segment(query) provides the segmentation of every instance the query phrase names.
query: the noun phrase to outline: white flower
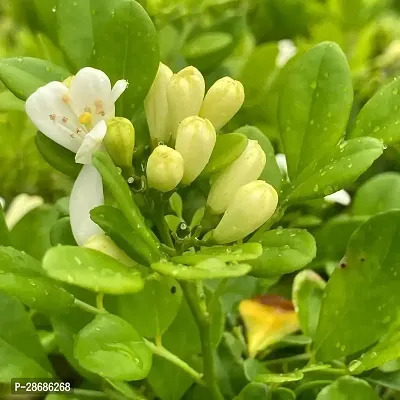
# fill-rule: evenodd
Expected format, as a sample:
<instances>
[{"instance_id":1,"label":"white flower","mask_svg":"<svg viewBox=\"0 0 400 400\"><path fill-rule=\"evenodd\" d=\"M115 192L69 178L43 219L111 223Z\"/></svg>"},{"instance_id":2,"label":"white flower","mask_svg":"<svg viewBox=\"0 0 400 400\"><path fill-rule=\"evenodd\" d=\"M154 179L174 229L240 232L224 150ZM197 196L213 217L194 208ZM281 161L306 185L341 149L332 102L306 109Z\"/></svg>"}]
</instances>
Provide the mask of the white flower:
<instances>
[{"instance_id":1,"label":"white flower","mask_svg":"<svg viewBox=\"0 0 400 400\"><path fill-rule=\"evenodd\" d=\"M276 59L276 66L281 68L282 67L297 53L297 49L293 41L289 40L285 39L287 40L280 40L278 43L278 51L279 49L278 55Z\"/></svg>"},{"instance_id":2,"label":"white flower","mask_svg":"<svg viewBox=\"0 0 400 400\"><path fill-rule=\"evenodd\" d=\"M101 178L97 170L90 165L93 153L101 148L103 140L107 130L106 121L115 116L115 103L127 86L127 80L119 80L112 89L110 80L103 71L87 67L80 70L72 79L68 79L68 85L61 82L51 82L40 88L29 97L26 102L26 112L36 127L45 135L62 146L76 153L75 162L86 165L82 169L75 183L71 194L70 205L71 226L77 243L81 245L89 238L88 234L93 234L101 232L100 228L90 220L89 211L93 208L103 203L103 192ZM84 228L84 223L89 224Z\"/></svg>"},{"instance_id":3,"label":"white flower","mask_svg":"<svg viewBox=\"0 0 400 400\"><path fill-rule=\"evenodd\" d=\"M10 230L15 226L18 221L22 219L25 215L34 209L40 206L44 203L42 198L39 196L33 196L23 193L16 196L11 202L5 214L5 220L7 225Z\"/></svg>"},{"instance_id":4,"label":"white flower","mask_svg":"<svg viewBox=\"0 0 400 400\"><path fill-rule=\"evenodd\" d=\"M331 194L324 197L325 201L329 202L330 203L336 203L340 204L344 206L348 206L351 202L351 198L348 192L343 189Z\"/></svg>"},{"instance_id":5,"label":"white flower","mask_svg":"<svg viewBox=\"0 0 400 400\"><path fill-rule=\"evenodd\" d=\"M281 172L284 176L286 176L288 175L288 171L286 158L285 154L279 153L275 155L275 158L278 166Z\"/></svg>"}]
</instances>

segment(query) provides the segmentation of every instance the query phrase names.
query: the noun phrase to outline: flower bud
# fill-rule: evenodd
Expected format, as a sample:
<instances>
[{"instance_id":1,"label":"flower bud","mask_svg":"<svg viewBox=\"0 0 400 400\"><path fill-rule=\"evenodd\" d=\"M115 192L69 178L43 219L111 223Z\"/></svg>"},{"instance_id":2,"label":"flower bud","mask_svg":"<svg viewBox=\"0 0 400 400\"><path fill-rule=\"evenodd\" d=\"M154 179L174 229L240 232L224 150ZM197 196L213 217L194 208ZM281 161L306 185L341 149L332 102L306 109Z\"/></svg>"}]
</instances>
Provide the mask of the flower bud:
<instances>
[{"instance_id":1,"label":"flower bud","mask_svg":"<svg viewBox=\"0 0 400 400\"><path fill-rule=\"evenodd\" d=\"M148 159L146 172L147 174L148 185L162 192L167 192L175 188L179 183L182 180L184 167L184 160L179 152L165 145L159 145L154 150Z\"/></svg>"},{"instance_id":2,"label":"flower bud","mask_svg":"<svg viewBox=\"0 0 400 400\"><path fill-rule=\"evenodd\" d=\"M111 238L104 234L96 234L89 238L83 245L83 247L90 248L101 252L115 259L125 265L131 267L138 264L133 260L122 250L117 246Z\"/></svg>"},{"instance_id":3,"label":"flower bud","mask_svg":"<svg viewBox=\"0 0 400 400\"><path fill-rule=\"evenodd\" d=\"M179 123L183 121L186 117L198 115L204 97L205 89L205 82L201 73L194 67L191 66L183 69L172 77L168 85L167 95L168 101L170 128L173 138L175 140Z\"/></svg>"},{"instance_id":4,"label":"flower bud","mask_svg":"<svg viewBox=\"0 0 400 400\"><path fill-rule=\"evenodd\" d=\"M220 222L214 231L213 236L216 242L221 244L233 242L242 239L252 232L259 228L263 224L272 216L276 209L278 202L278 195L275 189L264 181L258 180L249 183L241 187L237 192L227 209Z\"/></svg>"},{"instance_id":5,"label":"flower bud","mask_svg":"<svg viewBox=\"0 0 400 400\"><path fill-rule=\"evenodd\" d=\"M135 141L135 130L132 124L128 119L121 117L114 117L107 121L107 132L104 138L104 144L107 151L116 165L122 167L128 167L132 166L132 158Z\"/></svg>"},{"instance_id":6,"label":"flower bud","mask_svg":"<svg viewBox=\"0 0 400 400\"><path fill-rule=\"evenodd\" d=\"M182 156L184 160L184 171L182 183L189 184L197 178L205 167L209 160L216 141L216 133L214 127L207 119L203 119L197 116L191 116L193 117L188 117L182 121L178 128L175 148Z\"/></svg>"},{"instance_id":7,"label":"flower bud","mask_svg":"<svg viewBox=\"0 0 400 400\"><path fill-rule=\"evenodd\" d=\"M229 203L240 187L259 178L266 164L266 155L256 140L248 140L247 146L241 155L219 175L212 185L207 201L207 204L213 213L219 214L223 212L227 209Z\"/></svg>"},{"instance_id":8,"label":"flower bud","mask_svg":"<svg viewBox=\"0 0 400 400\"><path fill-rule=\"evenodd\" d=\"M167 90L168 84L174 73L164 64L160 63L157 74L149 91L144 102L145 111L151 139L156 144L161 141L167 143L169 142L170 132L168 122L168 111Z\"/></svg>"},{"instance_id":9,"label":"flower bud","mask_svg":"<svg viewBox=\"0 0 400 400\"><path fill-rule=\"evenodd\" d=\"M209 119L214 126L217 131L226 124L238 111L241 107L244 101L244 88L241 82L236 81L229 77L224 77L215 82L208 91L206 95L199 114L201 117Z\"/></svg>"}]
</instances>

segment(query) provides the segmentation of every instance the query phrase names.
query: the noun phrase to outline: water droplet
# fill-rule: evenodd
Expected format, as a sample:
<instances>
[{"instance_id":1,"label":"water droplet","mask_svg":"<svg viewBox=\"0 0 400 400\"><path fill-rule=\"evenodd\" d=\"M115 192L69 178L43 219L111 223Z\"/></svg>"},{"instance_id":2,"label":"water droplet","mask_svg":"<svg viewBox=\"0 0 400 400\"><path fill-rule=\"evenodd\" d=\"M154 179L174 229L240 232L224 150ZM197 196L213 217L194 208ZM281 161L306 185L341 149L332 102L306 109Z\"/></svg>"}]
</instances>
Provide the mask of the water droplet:
<instances>
[{"instance_id":1,"label":"water droplet","mask_svg":"<svg viewBox=\"0 0 400 400\"><path fill-rule=\"evenodd\" d=\"M352 163L348 164L348 168L352 168L352 164L350 164Z\"/></svg>"},{"instance_id":2,"label":"water droplet","mask_svg":"<svg viewBox=\"0 0 400 400\"><path fill-rule=\"evenodd\" d=\"M77 264L80 265L82 264L82 262L79 258L75 256L74 258Z\"/></svg>"},{"instance_id":3,"label":"water droplet","mask_svg":"<svg viewBox=\"0 0 400 400\"><path fill-rule=\"evenodd\" d=\"M343 353L346 349L346 346L345 345L341 345L343 346L340 346L340 349Z\"/></svg>"},{"instance_id":4,"label":"water droplet","mask_svg":"<svg viewBox=\"0 0 400 400\"><path fill-rule=\"evenodd\" d=\"M22 58L24 57L18 57L17 60L18 62L22 63L24 59Z\"/></svg>"},{"instance_id":5,"label":"water droplet","mask_svg":"<svg viewBox=\"0 0 400 400\"><path fill-rule=\"evenodd\" d=\"M317 82L315 81L313 81L310 86L313 90L314 89L317 87Z\"/></svg>"},{"instance_id":6,"label":"water droplet","mask_svg":"<svg viewBox=\"0 0 400 400\"><path fill-rule=\"evenodd\" d=\"M359 368L362 364L363 363L359 360L354 360L352 361L351 361L348 367L349 371L352 372Z\"/></svg>"},{"instance_id":7,"label":"water droplet","mask_svg":"<svg viewBox=\"0 0 400 400\"><path fill-rule=\"evenodd\" d=\"M317 192L319 188L319 187L317 183L314 187L314 192Z\"/></svg>"},{"instance_id":8,"label":"water droplet","mask_svg":"<svg viewBox=\"0 0 400 400\"><path fill-rule=\"evenodd\" d=\"M52 12L55 13L57 9L55 5L52 9Z\"/></svg>"},{"instance_id":9,"label":"water droplet","mask_svg":"<svg viewBox=\"0 0 400 400\"><path fill-rule=\"evenodd\" d=\"M380 126L375 126L373 130L374 133L378 132L380 130Z\"/></svg>"},{"instance_id":10,"label":"water droplet","mask_svg":"<svg viewBox=\"0 0 400 400\"><path fill-rule=\"evenodd\" d=\"M399 92L398 88L394 88L392 92L393 95L397 95Z\"/></svg>"},{"instance_id":11,"label":"water droplet","mask_svg":"<svg viewBox=\"0 0 400 400\"><path fill-rule=\"evenodd\" d=\"M279 226L276 231L276 235L281 235L283 232L283 227L281 226Z\"/></svg>"},{"instance_id":12,"label":"water droplet","mask_svg":"<svg viewBox=\"0 0 400 400\"><path fill-rule=\"evenodd\" d=\"M310 120L310 125L314 125L314 120Z\"/></svg>"},{"instance_id":13,"label":"water droplet","mask_svg":"<svg viewBox=\"0 0 400 400\"><path fill-rule=\"evenodd\" d=\"M74 281L74 280L73 276L68 274L67 276L67 280L69 283L73 283Z\"/></svg>"},{"instance_id":14,"label":"water droplet","mask_svg":"<svg viewBox=\"0 0 400 400\"><path fill-rule=\"evenodd\" d=\"M376 358L377 357L377 353L375 352L371 352L370 355L371 358Z\"/></svg>"}]
</instances>

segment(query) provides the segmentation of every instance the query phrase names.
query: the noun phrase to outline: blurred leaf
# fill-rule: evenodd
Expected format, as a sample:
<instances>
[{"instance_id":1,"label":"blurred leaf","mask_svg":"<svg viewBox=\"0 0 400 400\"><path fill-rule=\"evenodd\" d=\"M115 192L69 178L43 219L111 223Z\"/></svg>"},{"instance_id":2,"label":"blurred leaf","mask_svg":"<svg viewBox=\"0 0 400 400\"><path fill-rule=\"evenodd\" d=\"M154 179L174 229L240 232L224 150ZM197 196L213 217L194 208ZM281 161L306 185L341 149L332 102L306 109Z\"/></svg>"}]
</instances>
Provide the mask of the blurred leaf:
<instances>
[{"instance_id":1,"label":"blurred leaf","mask_svg":"<svg viewBox=\"0 0 400 400\"><path fill-rule=\"evenodd\" d=\"M236 131L245 135L251 140L257 140L266 155L266 164L262 173L259 178L269 183L277 190L280 188L282 179L281 173L276 161L275 156L274 150L268 138L257 127L251 126L245 126L240 128Z\"/></svg>"},{"instance_id":2,"label":"blurred leaf","mask_svg":"<svg viewBox=\"0 0 400 400\"><path fill-rule=\"evenodd\" d=\"M259 241L263 248L263 252L261 256L255 260L248 262L252 267L250 274L259 277L270 277L283 275L295 271L304 267L312 261L316 253L316 248L315 241L312 235L305 230L297 229L285 229L280 228L265 232Z\"/></svg>"},{"instance_id":3,"label":"blurred leaf","mask_svg":"<svg viewBox=\"0 0 400 400\"><path fill-rule=\"evenodd\" d=\"M9 90L17 97L22 100L26 100L30 95L40 87L51 81L62 81L68 77L68 72L48 61L29 57L20 57L16 58L0 59L0 79Z\"/></svg>"},{"instance_id":4,"label":"blurred leaf","mask_svg":"<svg viewBox=\"0 0 400 400\"><path fill-rule=\"evenodd\" d=\"M132 326L122 319L114 315L105 313L97 315L94 320L82 329L79 333L75 341L75 349L74 354L81 366L92 372L96 373L103 377L120 380L140 380L145 378L148 374L150 370L152 361L152 353L141 337Z\"/></svg>"},{"instance_id":5,"label":"blurred leaf","mask_svg":"<svg viewBox=\"0 0 400 400\"><path fill-rule=\"evenodd\" d=\"M50 234L50 240L52 246L62 245L66 245L77 246L72 231L69 217L63 217L55 222L55 223L51 229Z\"/></svg>"},{"instance_id":6,"label":"blurred leaf","mask_svg":"<svg viewBox=\"0 0 400 400\"><path fill-rule=\"evenodd\" d=\"M10 246L11 244L10 234L6 223L5 218L4 211L2 206L0 203L0 246Z\"/></svg>"},{"instance_id":7,"label":"blurred leaf","mask_svg":"<svg viewBox=\"0 0 400 400\"><path fill-rule=\"evenodd\" d=\"M12 93L8 91L3 91L5 92L0 93L0 112L15 111L20 111L24 112L25 108L24 107L24 102L19 99L12 94Z\"/></svg>"},{"instance_id":8,"label":"blurred leaf","mask_svg":"<svg viewBox=\"0 0 400 400\"><path fill-rule=\"evenodd\" d=\"M376 175L359 187L354 198L352 210L354 215L361 215L365 216L374 215L378 213L400 208L400 174L393 172L387 172Z\"/></svg>"},{"instance_id":9,"label":"blurred leaf","mask_svg":"<svg viewBox=\"0 0 400 400\"><path fill-rule=\"evenodd\" d=\"M377 400L380 398L369 384L363 380L349 376L345 376L338 379L330 385L323 388L315 400L328 400L332 399L339 400Z\"/></svg>"},{"instance_id":10,"label":"blurred leaf","mask_svg":"<svg viewBox=\"0 0 400 400\"><path fill-rule=\"evenodd\" d=\"M182 213L183 205L181 196L176 192L174 193L173 193L169 200L169 205L170 203L171 208L175 213L178 217L182 218Z\"/></svg>"},{"instance_id":11,"label":"blurred leaf","mask_svg":"<svg viewBox=\"0 0 400 400\"><path fill-rule=\"evenodd\" d=\"M268 398L269 393L269 389L268 388L265 384L257 382L252 382L248 384L247 384L239 394L239 395L234 398L234 400L259 400L263 399Z\"/></svg>"},{"instance_id":12,"label":"blurred leaf","mask_svg":"<svg viewBox=\"0 0 400 400\"><path fill-rule=\"evenodd\" d=\"M343 267L335 270L327 284L321 310L315 341L316 358L323 361L345 356L362 350L376 341L387 331L390 321L395 321L397 317L397 305L400 300L398 288L400 283L400 275L397 270L400 260L400 255L397 244L400 239L400 211L391 211L373 216L357 229L350 238Z\"/></svg>"},{"instance_id":13,"label":"blurred leaf","mask_svg":"<svg viewBox=\"0 0 400 400\"><path fill-rule=\"evenodd\" d=\"M167 276L163 277L161 276L154 279L146 280L143 290L136 294L130 295L119 296L117 300L118 304L118 314L127 321L142 335L149 338L160 337L171 324L179 311L182 299L182 292L180 286L176 280Z\"/></svg>"},{"instance_id":14,"label":"blurred leaf","mask_svg":"<svg viewBox=\"0 0 400 400\"><path fill-rule=\"evenodd\" d=\"M314 47L295 61L286 77L287 79L282 89L279 102L278 118L284 150L287 159L289 175L292 180L299 176L302 171L314 161L332 150L344 133L353 101L353 91L349 67L345 56L338 45L328 42L324 42Z\"/></svg>"},{"instance_id":15,"label":"blurred leaf","mask_svg":"<svg viewBox=\"0 0 400 400\"><path fill-rule=\"evenodd\" d=\"M117 294L132 293L142 290L144 283L139 271L127 267L111 257L98 251L86 248L71 246L58 246L49 250L46 254L43 260L43 267L49 276L57 280L88 289L96 292L103 293Z\"/></svg>"}]
</instances>

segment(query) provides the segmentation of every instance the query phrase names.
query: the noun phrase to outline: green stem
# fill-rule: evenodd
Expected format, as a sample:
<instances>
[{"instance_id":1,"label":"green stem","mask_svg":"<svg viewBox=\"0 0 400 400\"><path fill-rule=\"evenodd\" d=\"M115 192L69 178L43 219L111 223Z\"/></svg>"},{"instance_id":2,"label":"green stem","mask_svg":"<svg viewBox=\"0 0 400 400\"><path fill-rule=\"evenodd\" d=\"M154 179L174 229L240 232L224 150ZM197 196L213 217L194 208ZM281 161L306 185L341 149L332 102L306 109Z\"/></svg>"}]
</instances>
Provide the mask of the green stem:
<instances>
[{"instance_id":1,"label":"green stem","mask_svg":"<svg viewBox=\"0 0 400 400\"><path fill-rule=\"evenodd\" d=\"M101 310L86 303L76 298L74 300L74 305L83 310L91 313L98 314L107 312L105 309Z\"/></svg>"},{"instance_id":2,"label":"green stem","mask_svg":"<svg viewBox=\"0 0 400 400\"><path fill-rule=\"evenodd\" d=\"M107 398L108 396L106 393L98 391L85 389L73 389L73 391L69 394L74 395L83 396L96 397ZM64 393L67 394L68 396L68 393Z\"/></svg>"},{"instance_id":3,"label":"green stem","mask_svg":"<svg viewBox=\"0 0 400 400\"><path fill-rule=\"evenodd\" d=\"M310 357L310 355L308 354L301 354L299 355L293 356L268 360L264 362L264 365L268 366L273 365L286 363L300 361L307 361Z\"/></svg>"},{"instance_id":4,"label":"green stem","mask_svg":"<svg viewBox=\"0 0 400 400\"><path fill-rule=\"evenodd\" d=\"M96 304L97 308L101 311L104 311L104 307L103 303L104 293L98 293L96 297Z\"/></svg>"},{"instance_id":5,"label":"green stem","mask_svg":"<svg viewBox=\"0 0 400 400\"><path fill-rule=\"evenodd\" d=\"M148 340L144 339L146 344L152 352L152 353L161 357L167 360L176 365L186 372L199 384L203 386L206 385L202 379L202 375L194 369L188 364L162 346L158 346Z\"/></svg>"},{"instance_id":6,"label":"green stem","mask_svg":"<svg viewBox=\"0 0 400 400\"><path fill-rule=\"evenodd\" d=\"M199 330L203 359L204 380L211 393L213 400L224 400L217 383L214 358L214 352L211 341L211 334L209 313L204 314L200 306L200 300L198 296L196 287L192 284L188 282L181 281L181 286L184 294Z\"/></svg>"},{"instance_id":7,"label":"green stem","mask_svg":"<svg viewBox=\"0 0 400 400\"><path fill-rule=\"evenodd\" d=\"M171 248L174 248L174 246L169 229L164 217L164 205L161 201L159 204L156 204L156 209L154 215L154 219L161 238L164 244Z\"/></svg>"},{"instance_id":8,"label":"green stem","mask_svg":"<svg viewBox=\"0 0 400 400\"><path fill-rule=\"evenodd\" d=\"M256 242L260 240L263 233L268 230L282 218L287 207L287 205L285 204L281 204L281 206L277 208L275 212L269 220L265 223L253 234L249 240L251 242Z\"/></svg>"}]
</instances>

